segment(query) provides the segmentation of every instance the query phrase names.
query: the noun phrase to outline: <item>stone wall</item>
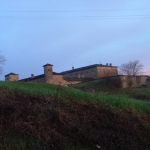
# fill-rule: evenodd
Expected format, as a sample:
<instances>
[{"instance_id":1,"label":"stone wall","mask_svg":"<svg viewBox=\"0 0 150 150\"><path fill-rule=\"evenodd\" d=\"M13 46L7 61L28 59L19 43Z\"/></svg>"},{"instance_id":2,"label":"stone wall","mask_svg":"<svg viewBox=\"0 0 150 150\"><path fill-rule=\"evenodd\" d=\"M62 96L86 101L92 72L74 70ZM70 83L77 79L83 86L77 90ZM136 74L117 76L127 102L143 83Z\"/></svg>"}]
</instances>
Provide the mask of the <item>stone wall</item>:
<instances>
[{"instance_id":1,"label":"stone wall","mask_svg":"<svg viewBox=\"0 0 150 150\"><path fill-rule=\"evenodd\" d=\"M105 77L110 76L117 76L118 74L118 72L117 67L113 67L109 66L110 67L107 66L105 67L97 67L97 78Z\"/></svg>"},{"instance_id":2,"label":"stone wall","mask_svg":"<svg viewBox=\"0 0 150 150\"><path fill-rule=\"evenodd\" d=\"M63 76L64 78L68 77L67 78L75 77L82 78L80 77L85 78L89 78L93 77L91 78L95 79L107 76L114 76L118 75L117 67L105 66L107 67L101 66L103 67L97 66L99 67L95 67L81 70L74 71L67 73L66 72Z\"/></svg>"},{"instance_id":3,"label":"stone wall","mask_svg":"<svg viewBox=\"0 0 150 150\"><path fill-rule=\"evenodd\" d=\"M122 88L135 87L139 87L143 85L147 85L147 79L150 77L146 76L127 76L119 75L117 76L105 77L90 81L91 82L101 82L110 83L111 86L111 83L113 87L113 84L117 86Z\"/></svg>"},{"instance_id":4,"label":"stone wall","mask_svg":"<svg viewBox=\"0 0 150 150\"><path fill-rule=\"evenodd\" d=\"M68 85L68 82L64 80L62 75L53 75L53 77L51 81L51 84L66 85Z\"/></svg>"},{"instance_id":5,"label":"stone wall","mask_svg":"<svg viewBox=\"0 0 150 150\"><path fill-rule=\"evenodd\" d=\"M34 83L45 83L45 77L41 77L41 78L35 79L34 78L30 81L29 82L34 82ZM27 81L28 82L28 81Z\"/></svg>"},{"instance_id":6,"label":"stone wall","mask_svg":"<svg viewBox=\"0 0 150 150\"><path fill-rule=\"evenodd\" d=\"M52 81L53 75L53 70L52 66L54 65L47 64L43 66L44 68L45 79L45 83L51 83L52 85L53 79Z\"/></svg>"},{"instance_id":7,"label":"stone wall","mask_svg":"<svg viewBox=\"0 0 150 150\"><path fill-rule=\"evenodd\" d=\"M18 81L19 80L19 76L17 75L7 75L9 76L5 76L5 81Z\"/></svg>"},{"instance_id":8,"label":"stone wall","mask_svg":"<svg viewBox=\"0 0 150 150\"><path fill-rule=\"evenodd\" d=\"M121 81L122 85L123 88L132 87L139 87L143 85L146 85L147 84L146 81L148 77L149 76L118 76Z\"/></svg>"},{"instance_id":9,"label":"stone wall","mask_svg":"<svg viewBox=\"0 0 150 150\"><path fill-rule=\"evenodd\" d=\"M93 67L95 68L84 69L84 70L73 71L69 73L64 74L63 76L64 78L68 78L71 77L69 78L75 77L82 78L80 77L84 78L89 77L97 78L97 67Z\"/></svg>"},{"instance_id":10,"label":"stone wall","mask_svg":"<svg viewBox=\"0 0 150 150\"><path fill-rule=\"evenodd\" d=\"M53 76L49 82L47 82L51 84L64 85L75 84L83 81L68 81L64 80L62 75L53 75ZM41 83L46 83L47 80L45 80L45 77L40 77L42 78L34 79L34 78L28 82Z\"/></svg>"},{"instance_id":11,"label":"stone wall","mask_svg":"<svg viewBox=\"0 0 150 150\"><path fill-rule=\"evenodd\" d=\"M53 75L53 77L51 81L52 81L51 84L64 85L75 84L80 82L82 81L68 81L64 80L62 75Z\"/></svg>"}]
</instances>

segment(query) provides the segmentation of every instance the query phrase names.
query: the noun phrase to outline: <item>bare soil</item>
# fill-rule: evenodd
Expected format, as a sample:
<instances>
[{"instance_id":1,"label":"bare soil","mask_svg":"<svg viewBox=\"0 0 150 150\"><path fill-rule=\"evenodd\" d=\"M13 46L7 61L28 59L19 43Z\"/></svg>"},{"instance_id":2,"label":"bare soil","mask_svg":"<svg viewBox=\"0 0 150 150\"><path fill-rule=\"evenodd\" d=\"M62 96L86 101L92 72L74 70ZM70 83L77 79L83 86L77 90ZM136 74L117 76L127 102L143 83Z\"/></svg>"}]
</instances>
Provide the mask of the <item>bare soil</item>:
<instances>
[{"instance_id":1,"label":"bare soil","mask_svg":"<svg viewBox=\"0 0 150 150\"><path fill-rule=\"evenodd\" d=\"M150 150L150 114L136 114L131 111L133 110L123 110L119 108L111 108L103 104L99 105L88 103L70 100L65 100L58 98L46 97L39 95L32 95L23 93L19 91L11 92L5 89L0 89L0 128L1 138L0 143L1 145L4 137L31 137L38 138L43 148L42 149L56 149L60 150L67 146L72 145L81 145L81 146L93 149L98 149L95 145L99 145L101 150L127 150L131 149L138 150Z\"/></svg>"}]
</instances>

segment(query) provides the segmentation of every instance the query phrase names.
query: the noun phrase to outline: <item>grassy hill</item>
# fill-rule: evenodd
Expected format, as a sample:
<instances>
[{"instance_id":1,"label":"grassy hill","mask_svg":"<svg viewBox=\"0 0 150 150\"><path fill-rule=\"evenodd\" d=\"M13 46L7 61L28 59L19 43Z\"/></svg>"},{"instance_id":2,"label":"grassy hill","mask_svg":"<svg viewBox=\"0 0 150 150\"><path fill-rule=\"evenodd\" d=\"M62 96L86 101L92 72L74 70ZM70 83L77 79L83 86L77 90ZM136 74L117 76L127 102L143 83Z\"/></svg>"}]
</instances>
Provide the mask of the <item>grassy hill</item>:
<instances>
[{"instance_id":1,"label":"grassy hill","mask_svg":"<svg viewBox=\"0 0 150 150\"><path fill-rule=\"evenodd\" d=\"M82 90L83 91L93 92L95 93L111 95L121 95L125 97L125 96L131 98L133 98L141 100L150 100L150 88L145 87L141 88L142 87L138 88L119 88L112 84L107 83L103 82L105 83L90 82L92 83L88 82L84 82L86 83L74 84L76 85L71 85L71 87Z\"/></svg>"},{"instance_id":2,"label":"grassy hill","mask_svg":"<svg viewBox=\"0 0 150 150\"><path fill-rule=\"evenodd\" d=\"M112 150L143 149L150 149L150 105L148 89L144 88L134 89L110 89L101 85L83 84L73 85L85 91L68 87L61 86L39 83L7 82L4 82L0 81L0 122L1 120L0 129L0 149L21 150L31 149L33 150L42 149L75 150L79 149L83 150L94 149ZM132 95L143 94L148 96L144 99L138 99ZM95 92L85 92L88 91L94 91Z\"/></svg>"}]
</instances>

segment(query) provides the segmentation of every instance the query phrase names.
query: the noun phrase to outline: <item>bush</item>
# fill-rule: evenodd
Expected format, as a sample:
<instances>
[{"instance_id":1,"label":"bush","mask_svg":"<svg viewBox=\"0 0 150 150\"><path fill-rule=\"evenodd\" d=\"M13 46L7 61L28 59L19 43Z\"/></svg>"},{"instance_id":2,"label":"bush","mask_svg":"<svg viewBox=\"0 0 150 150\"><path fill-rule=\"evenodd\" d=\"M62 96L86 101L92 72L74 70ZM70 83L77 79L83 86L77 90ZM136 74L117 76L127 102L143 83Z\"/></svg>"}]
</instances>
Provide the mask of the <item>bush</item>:
<instances>
[{"instance_id":1,"label":"bush","mask_svg":"<svg viewBox=\"0 0 150 150\"><path fill-rule=\"evenodd\" d=\"M147 87L150 87L150 78L149 76L146 80L146 83Z\"/></svg>"},{"instance_id":2,"label":"bush","mask_svg":"<svg viewBox=\"0 0 150 150\"><path fill-rule=\"evenodd\" d=\"M106 84L107 84L112 88L121 88L122 86L121 80L118 78L114 79L111 77L107 77L106 80Z\"/></svg>"}]
</instances>

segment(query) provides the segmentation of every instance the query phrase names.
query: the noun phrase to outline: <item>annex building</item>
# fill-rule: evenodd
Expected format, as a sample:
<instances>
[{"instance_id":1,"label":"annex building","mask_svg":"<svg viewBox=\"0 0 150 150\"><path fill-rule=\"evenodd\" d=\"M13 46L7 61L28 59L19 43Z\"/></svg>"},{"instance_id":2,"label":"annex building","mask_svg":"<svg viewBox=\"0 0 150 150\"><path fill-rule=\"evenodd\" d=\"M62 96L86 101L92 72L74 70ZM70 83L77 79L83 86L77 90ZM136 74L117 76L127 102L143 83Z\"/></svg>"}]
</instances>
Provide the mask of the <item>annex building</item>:
<instances>
[{"instance_id":1,"label":"annex building","mask_svg":"<svg viewBox=\"0 0 150 150\"><path fill-rule=\"evenodd\" d=\"M34 74L31 74L31 77L19 80L19 75L12 72L6 75L5 76L5 81L14 81L31 82L37 82L54 84L61 85L65 85L74 84L87 81L90 81L94 79L98 79L104 77L112 76L116 76L118 75L118 71L116 66L112 66L111 62L110 64L107 63L106 65L98 64L91 65L75 69L73 66L71 70L70 70L59 73L53 72L53 65L49 64L47 64L43 66L44 70L44 74L38 75L39 76L34 76Z\"/></svg>"}]
</instances>

